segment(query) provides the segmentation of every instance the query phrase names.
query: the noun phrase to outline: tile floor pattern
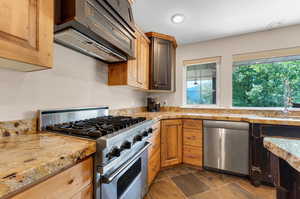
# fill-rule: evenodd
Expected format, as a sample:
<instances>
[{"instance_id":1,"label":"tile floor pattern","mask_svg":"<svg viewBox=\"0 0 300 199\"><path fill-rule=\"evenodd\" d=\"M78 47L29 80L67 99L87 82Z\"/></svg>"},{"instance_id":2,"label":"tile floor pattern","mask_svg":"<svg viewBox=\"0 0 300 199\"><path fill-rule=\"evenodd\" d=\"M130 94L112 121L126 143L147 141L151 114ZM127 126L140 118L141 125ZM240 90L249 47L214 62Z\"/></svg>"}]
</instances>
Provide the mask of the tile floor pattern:
<instances>
[{"instance_id":1,"label":"tile floor pattern","mask_svg":"<svg viewBox=\"0 0 300 199\"><path fill-rule=\"evenodd\" d=\"M144 199L276 199L276 192L274 188L266 186L255 187L250 184L249 180L243 178L201 170L185 165L181 165L175 167L162 170L158 175L154 182L151 186L147 195Z\"/></svg>"}]
</instances>

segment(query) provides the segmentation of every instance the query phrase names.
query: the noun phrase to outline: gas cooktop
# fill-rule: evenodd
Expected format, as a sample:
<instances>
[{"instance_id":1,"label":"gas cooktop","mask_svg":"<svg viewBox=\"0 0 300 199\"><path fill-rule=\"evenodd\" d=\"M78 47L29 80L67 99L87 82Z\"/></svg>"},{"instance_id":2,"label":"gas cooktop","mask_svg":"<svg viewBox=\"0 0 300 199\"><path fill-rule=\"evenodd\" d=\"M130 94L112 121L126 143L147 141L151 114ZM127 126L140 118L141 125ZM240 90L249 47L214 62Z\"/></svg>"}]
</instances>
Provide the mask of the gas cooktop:
<instances>
[{"instance_id":1,"label":"gas cooktop","mask_svg":"<svg viewBox=\"0 0 300 199\"><path fill-rule=\"evenodd\" d=\"M142 122L146 120L146 118L142 117L137 117L137 118L125 116L101 116L103 117L99 117L88 119L71 122L68 122L60 124L51 125L46 127L47 130L54 131L66 134L96 139L103 136L114 133L115 132L129 127Z\"/></svg>"}]
</instances>

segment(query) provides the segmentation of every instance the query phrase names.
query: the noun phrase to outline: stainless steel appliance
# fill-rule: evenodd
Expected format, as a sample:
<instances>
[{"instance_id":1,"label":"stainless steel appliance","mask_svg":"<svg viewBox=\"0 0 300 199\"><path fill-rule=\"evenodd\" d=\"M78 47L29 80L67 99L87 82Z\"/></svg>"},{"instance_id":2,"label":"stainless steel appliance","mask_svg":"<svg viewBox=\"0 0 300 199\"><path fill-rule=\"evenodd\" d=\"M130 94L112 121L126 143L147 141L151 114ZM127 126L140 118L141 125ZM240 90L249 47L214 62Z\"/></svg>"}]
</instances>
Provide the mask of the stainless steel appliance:
<instances>
[{"instance_id":1,"label":"stainless steel appliance","mask_svg":"<svg viewBox=\"0 0 300 199\"><path fill-rule=\"evenodd\" d=\"M206 169L210 169L237 174L245 175L249 175L249 123L241 122L219 121L214 121L204 120L204 166Z\"/></svg>"},{"instance_id":2,"label":"stainless steel appliance","mask_svg":"<svg viewBox=\"0 0 300 199\"><path fill-rule=\"evenodd\" d=\"M93 108L63 109L64 110L42 110L39 114L39 129L65 134L71 136L76 136L95 141L97 149L95 156L94 167L94 199L142 199L147 192L148 187L147 182L147 167L148 157L147 153L150 143L146 142L152 133L152 127L153 121L141 117L135 118L123 116L108 116L108 107L95 107Z\"/></svg>"},{"instance_id":3,"label":"stainless steel appliance","mask_svg":"<svg viewBox=\"0 0 300 199\"><path fill-rule=\"evenodd\" d=\"M55 41L65 46L73 49L85 54L110 63L124 61L135 56L134 48L135 36L135 29L131 6L128 0L78 0L55 0Z\"/></svg>"}]
</instances>

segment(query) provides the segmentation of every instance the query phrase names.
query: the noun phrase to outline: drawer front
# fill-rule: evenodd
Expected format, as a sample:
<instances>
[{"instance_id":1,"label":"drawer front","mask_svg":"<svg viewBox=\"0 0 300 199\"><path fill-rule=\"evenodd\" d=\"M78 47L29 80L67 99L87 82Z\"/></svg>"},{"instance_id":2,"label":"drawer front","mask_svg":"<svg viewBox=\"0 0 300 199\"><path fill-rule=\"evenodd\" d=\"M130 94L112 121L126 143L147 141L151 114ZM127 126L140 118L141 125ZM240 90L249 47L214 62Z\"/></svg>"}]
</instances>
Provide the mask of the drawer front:
<instances>
[{"instance_id":1,"label":"drawer front","mask_svg":"<svg viewBox=\"0 0 300 199\"><path fill-rule=\"evenodd\" d=\"M183 149L183 162L189 164L197 166L202 166L202 157L203 151L202 153L202 148L190 146L184 146Z\"/></svg>"},{"instance_id":2,"label":"drawer front","mask_svg":"<svg viewBox=\"0 0 300 199\"><path fill-rule=\"evenodd\" d=\"M25 191L19 194L12 198L13 199L36 198L45 198L45 194L47 195L46 199L61 199L62 196L67 199L77 195L82 190L89 185L92 184L93 174L93 163L92 158L88 158L82 162L52 177L45 181L40 183ZM88 193L83 193L83 195L88 195Z\"/></svg>"},{"instance_id":3,"label":"drawer front","mask_svg":"<svg viewBox=\"0 0 300 199\"><path fill-rule=\"evenodd\" d=\"M160 144L161 142L160 138L160 134L155 134L157 135L153 135L153 137L149 140L152 144L150 148L148 149L148 153L151 155L156 152L159 151L160 151Z\"/></svg>"},{"instance_id":4,"label":"drawer front","mask_svg":"<svg viewBox=\"0 0 300 199\"><path fill-rule=\"evenodd\" d=\"M202 131L194 129L183 129L184 133L183 131L183 141L184 145L194 146L197 147L201 147L203 146L202 141L203 143L202 136L203 136Z\"/></svg>"},{"instance_id":5,"label":"drawer front","mask_svg":"<svg viewBox=\"0 0 300 199\"><path fill-rule=\"evenodd\" d=\"M150 185L151 184L158 173L160 169L160 151L156 151L158 152L153 153L152 156L149 157L148 174L148 185Z\"/></svg>"},{"instance_id":6,"label":"drawer front","mask_svg":"<svg viewBox=\"0 0 300 199\"><path fill-rule=\"evenodd\" d=\"M152 127L153 128L153 132L155 132L159 131L160 133L160 129L161 125L160 127L160 122L155 123Z\"/></svg>"},{"instance_id":7,"label":"drawer front","mask_svg":"<svg viewBox=\"0 0 300 199\"><path fill-rule=\"evenodd\" d=\"M197 120L185 119L187 120L183 120L183 128L196 129L198 129L202 131L202 127L203 121L201 120Z\"/></svg>"},{"instance_id":8,"label":"drawer front","mask_svg":"<svg viewBox=\"0 0 300 199\"><path fill-rule=\"evenodd\" d=\"M93 184L91 184L81 190L70 199L93 199Z\"/></svg>"},{"instance_id":9,"label":"drawer front","mask_svg":"<svg viewBox=\"0 0 300 199\"><path fill-rule=\"evenodd\" d=\"M150 148L148 149L148 153L151 155L157 151L160 150L161 139L160 134L160 122L155 123L152 127L153 129L153 133L152 136L149 140L152 144Z\"/></svg>"}]
</instances>

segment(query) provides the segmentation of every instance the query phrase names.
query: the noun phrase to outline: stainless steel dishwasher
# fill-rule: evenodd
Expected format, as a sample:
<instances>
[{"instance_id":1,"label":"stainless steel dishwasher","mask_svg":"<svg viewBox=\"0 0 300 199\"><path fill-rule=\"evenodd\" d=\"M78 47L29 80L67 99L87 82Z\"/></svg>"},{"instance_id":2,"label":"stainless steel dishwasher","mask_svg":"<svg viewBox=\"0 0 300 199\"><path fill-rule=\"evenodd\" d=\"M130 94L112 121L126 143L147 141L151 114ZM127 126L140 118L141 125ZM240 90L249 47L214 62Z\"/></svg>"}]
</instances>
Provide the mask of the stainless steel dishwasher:
<instances>
[{"instance_id":1,"label":"stainless steel dishwasher","mask_svg":"<svg viewBox=\"0 0 300 199\"><path fill-rule=\"evenodd\" d=\"M249 123L242 122L220 121L214 121L204 120L204 168L216 170L236 174L249 175Z\"/></svg>"}]
</instances>

